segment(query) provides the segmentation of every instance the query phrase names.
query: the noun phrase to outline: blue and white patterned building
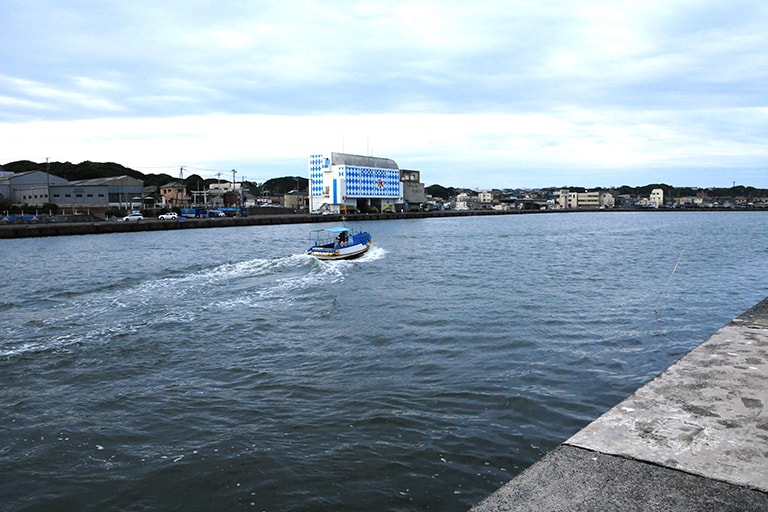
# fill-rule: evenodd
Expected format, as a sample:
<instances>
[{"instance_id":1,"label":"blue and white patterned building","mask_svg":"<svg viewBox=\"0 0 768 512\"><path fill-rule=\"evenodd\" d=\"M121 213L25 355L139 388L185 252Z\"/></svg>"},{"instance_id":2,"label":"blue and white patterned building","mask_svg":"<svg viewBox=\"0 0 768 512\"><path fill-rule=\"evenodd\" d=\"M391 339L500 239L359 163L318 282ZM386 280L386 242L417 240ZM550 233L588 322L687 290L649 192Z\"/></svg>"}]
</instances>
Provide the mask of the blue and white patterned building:
<instances>
[{"instance_id":1,"label":"blue and white patterned building","mask_svg":"<svg viewBox=\"0 0 768 512\"><path fill-rule=\"evenodd\" d=\"M342 213L347 207L363 211L375 208L379 211L394 210L396 204L403 202L403 189L400 170L392 159L347 154L343 153L331 153L330 157L319 154L309 156L309 175L310 209L314 211L328 211L334 213Z\"/></svg>"}]
</instances>

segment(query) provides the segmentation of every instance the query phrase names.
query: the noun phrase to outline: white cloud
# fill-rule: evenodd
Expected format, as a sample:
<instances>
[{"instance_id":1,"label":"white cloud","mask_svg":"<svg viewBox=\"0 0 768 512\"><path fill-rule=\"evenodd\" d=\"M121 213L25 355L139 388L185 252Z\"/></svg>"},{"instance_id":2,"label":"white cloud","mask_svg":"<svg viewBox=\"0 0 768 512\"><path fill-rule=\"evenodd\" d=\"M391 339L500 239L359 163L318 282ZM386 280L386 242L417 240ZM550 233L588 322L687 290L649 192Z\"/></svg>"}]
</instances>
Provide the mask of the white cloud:
<instances>
[{"instance_id":1,"label":"white cloud","mask_svg":"<svg viewBox=\"0 0 768 512\"><path fill-rule=\"evenodd\" d=\"M692 3L687 1L607 2L513 0L469 4L457 1L346 1L293 0L248 2L106 2L42 0L33 3L7 2L0 5L0 57L5 65L0 80L1 162L45 156L61 160L110 160L137 167L168 165L276 166L303 167L306 154L316 150L344 150L394 157L403 168L423 167L425 180L458 185L517 186L517 180L546 185L563 176L573 184L600 185L600 178L637 183L664 171L680 185L697 185L697 170L723 169L768 184L754 169L764 168L768 149L764 93L768 77L768 5L758 1Z\"/></svg>"},{"instance_id":2,"label":"white cloud","mask_svg":"<svg viewBox=\"0 0 768 512\"><path fill-rule=\"evenodd\" d=\"M425 181L464 186L480 186L484 183L467 183L467 168L490 171L540 171L536 180L527 180L529 186L550 186L558 169L584 173L580 180L585 186L609 185L598 181L606 173L631 169L627 182L635 182L644 170L683 170L692 165L705 168L743 166L764 155L764 141L725 137L703 144L699 134L688 132L665 112L651 112L640 115L610 114L572 109L555 116L547 114L423 114L292 116L236 115L191 116L174 118L111 119L65 122L38 122L22 124L0 124L0 138L15 150L5 152L5 160L51 158L64 161L116 161L135 169L186 166L224 170L237 166L253 180L266 179L263 161L292 175L305 173L306 156L316 151L343 151L392 157L404 168L421 168ZM486 186L519 186L508 173L495 177L488 176ZM715 111L699 113L700 118L724 119L739 112ZM682 185L696 184L671 177L667 181ZM282 158L286 166L275 166Z\"/></svg>"}]
</instances>

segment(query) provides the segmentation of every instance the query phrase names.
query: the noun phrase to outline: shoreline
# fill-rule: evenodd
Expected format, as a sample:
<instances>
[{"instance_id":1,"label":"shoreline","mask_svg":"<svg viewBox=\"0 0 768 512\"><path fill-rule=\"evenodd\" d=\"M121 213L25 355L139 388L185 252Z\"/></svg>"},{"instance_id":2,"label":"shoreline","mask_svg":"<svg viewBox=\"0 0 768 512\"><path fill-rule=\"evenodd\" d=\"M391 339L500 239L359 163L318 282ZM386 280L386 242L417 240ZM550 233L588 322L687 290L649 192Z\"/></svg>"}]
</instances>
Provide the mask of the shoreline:
<instances>
[{"instance_id":1,"label":"shoreline","mask_svg":"<svg viewBox=\"0 0 768 512\"><path fill-rule=\"evenodd\" d=\"M445 210L425 212L408 212L394 213L330 215L296 214L259 214L243 217L188 219L173 221L164 221L152 218L136 222L105 221L59 222L25 223L0 225L0 239L64 236L186 229L216 228L266 225L340 222L345 219L351 222L387 220L479 216L519 215L528 214L605 213L616 213L643 212L647 213L670 212L735 212L768 211L755 209L733 209L719 208L717 209L631 209L587 210L583 209L551 210L470 210L465 211Z\"/></svg>"}]
</instances>

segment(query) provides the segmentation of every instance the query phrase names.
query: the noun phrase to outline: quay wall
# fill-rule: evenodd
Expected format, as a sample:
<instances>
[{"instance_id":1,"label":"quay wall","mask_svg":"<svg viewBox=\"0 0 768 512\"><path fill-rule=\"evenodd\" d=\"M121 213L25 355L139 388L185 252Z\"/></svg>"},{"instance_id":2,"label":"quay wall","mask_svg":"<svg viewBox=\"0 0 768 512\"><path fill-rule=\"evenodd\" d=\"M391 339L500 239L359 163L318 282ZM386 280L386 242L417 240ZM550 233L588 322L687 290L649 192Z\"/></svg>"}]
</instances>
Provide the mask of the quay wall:
<instances>
[{"instance_id":1,"label":"quay wall","mask_svg":"<svg viewBox=\"0 0 768 512\"><path fill-rule=\"evenodd\" d=\"M747 512L768 510L768 298L729 323L650 382L580 431L473 508L470 512L549 511L734 511Z\"/></svg>"},{"instance_id":2,"label":"quay wall","mask_svg":"<svg viewBox=\"0 0 768 512\"><path fill-rule=\"evenodd\" d=\"M258 215L243 217L205 218L191 218L174 221L165 221L149 218L136 222L108 221L74 222L48 222L0 225L0 239L98 234L187 229L216 228L286 224L340 222L344 219L351 222L364 221L444 217L502 215L536 213L547 213L546 211L526 210L497 211L493 210L477 210L475 211L444 211L370 214L326 215L296 214Z\"/></svg>"},{"instance_id":3,"label":"quay wall","mask_svg":"<svg viewBox=\"0 0 768 512\"><path fill-rule=\"evenodd\" d=\"M714 210L674 209L629 209L595 210L572 209L564 210L477 210L458 211L454 210L442 210L426 212L410 212L370 214L324 215L285 213L271 215L262 213L246 217L207 218L197 219L191 218L175 221L162 221L152 217L139 222L101 221L19 223L0 225L0 239L98 234L185 229L214 228L266 225L339 222L345 219L350 222L405 219L452 217L513 215L528 214L559 214L592 212L597 213L656 212L729 211L734 212L758 210L721 209Z\"/></svg>"}]
</instances>

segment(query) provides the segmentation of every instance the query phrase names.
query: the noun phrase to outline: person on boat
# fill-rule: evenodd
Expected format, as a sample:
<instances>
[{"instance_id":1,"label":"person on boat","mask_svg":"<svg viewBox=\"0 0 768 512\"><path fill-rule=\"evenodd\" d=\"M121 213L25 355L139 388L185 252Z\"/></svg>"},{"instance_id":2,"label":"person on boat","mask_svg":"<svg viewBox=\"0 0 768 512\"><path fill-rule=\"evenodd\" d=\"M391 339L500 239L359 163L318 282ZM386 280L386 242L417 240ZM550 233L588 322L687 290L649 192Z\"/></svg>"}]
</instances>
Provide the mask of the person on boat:
<instances>
[{"instance_id":1,"label":"person on boat","mask_svg":"<svg viewBox=\"0 0 768 512\"><path fill-rule=\"evenodd\" d=\"M348 239L348 235L346 231L342 231L337 238L339 245L344 246L346 246Z\"/></svg>"}]
</instances>

